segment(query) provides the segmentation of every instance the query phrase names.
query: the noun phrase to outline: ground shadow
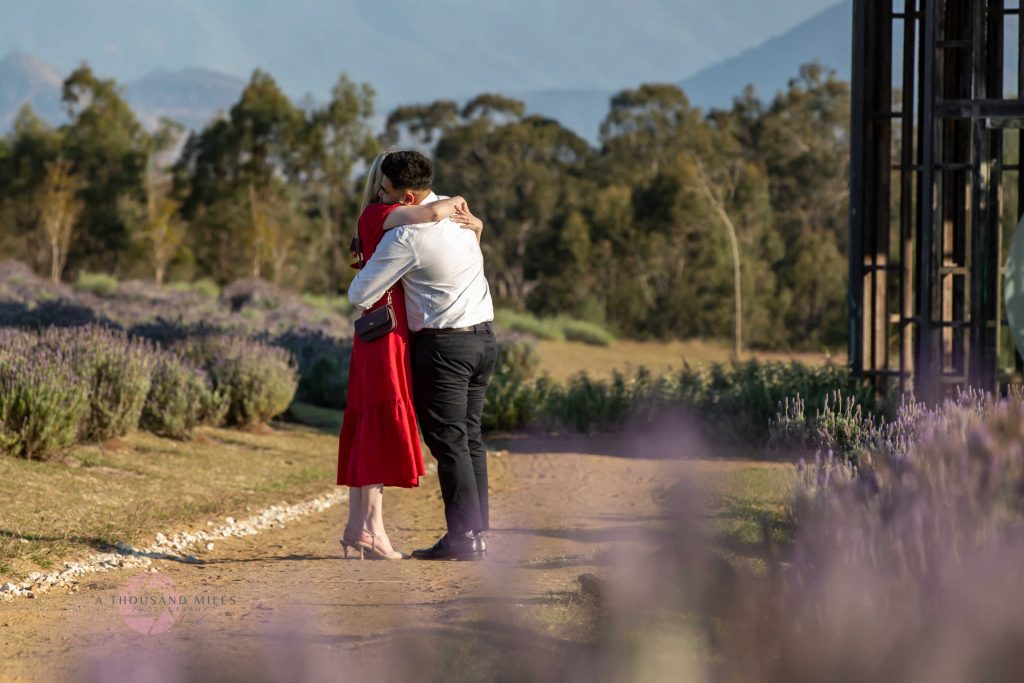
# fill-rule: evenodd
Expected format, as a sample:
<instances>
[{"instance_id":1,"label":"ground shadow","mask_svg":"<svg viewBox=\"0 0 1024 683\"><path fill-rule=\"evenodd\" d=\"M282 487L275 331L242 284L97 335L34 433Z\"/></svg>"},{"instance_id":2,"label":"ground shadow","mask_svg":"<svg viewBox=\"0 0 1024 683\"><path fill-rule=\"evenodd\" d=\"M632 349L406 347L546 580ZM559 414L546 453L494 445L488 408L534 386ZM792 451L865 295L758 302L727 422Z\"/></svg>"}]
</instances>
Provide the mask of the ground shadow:
<instances>
[{"instance_id":1,"label":"ground shadow","mask_svg":"<svg viewBox=\"0 0 1024 683\"><path fill-rule=\"evenodd\" d=\"M96 314L92 309L61 299L40 302L30 307L24 303L7 301L0 303L0 327L17 327L35 329L52 326L59 327L74 327L93 323L111 327L120 327L110 320Z\"/></svg>"},{"instance_id":2,"label":"ground shadow","mask_svg":"<svg viewBox=\"0 0 1024 683\"><path fill-rule=\"evenodd\" d=\"M111 544L108 539L102 537L73 535L67 536L49 536L37 534L25 534L6 529L0 529L0 538L4 537L25 539L31 542L48 543L64 542L83 545L91 548L97 552L120 556L125 558L132 557L139 557L164 560L193 565L204 564L205 561L161 552L150 552L138 550L127 552Z\"/></svg>"},{"instance_id":3,"label":"ground shadow","mask_svg":"<svg viewBox=\"0 0 1024 683\"><path fill-rule=\"evenodd\" d=\"M99 551L119 552L105 538L94 536L68 535L54 536L17 532L13 530L0 528L0 538L23 539L31 542L48 543L64 542L85 545Z\"/></svg>"},{"instance_id":4,"label":"ground shadow","mask_svg":"<svg viewBox=\"0 0 1024 683\"><path fill-rule=\"evenodd\" d=\"M544 529L513 527L503 528L492 528L490 532L530 535L587 543L596 543L612 541L648 541L661 539L665 536L664 532L641 525L622 525L600 528L562 529Z\"/></svg>"},{"instance_id":5,"label":"ground shadow","mask_svg":"<svg viewBox=\"0 0 1024 683\"><path fill-rule=\"evenodd\" d=\"M294 554L276 556L256 556L241 558L206 559L196 562L200 564L213 566L214 565L245 564L263 562L290 562L313 561L322 561L339 560L344 559L341 554L331 555ZM354 559L358 559L357 555Z\"/></svg>"},{"instance_id":6,"label":"ground shadow","mask_svg":"<svg viewBox=\"0 0 1024 683\"><path fill-rule=\"evenodd\" d=\"M729 459L764 462L789 462L791 458L750 445L733 442L717 441L694 435L692 431L684 430L672 431L663 429L659 431L629 430L618 433L585 434L565 433L493 433L484 439L489 450L525 454L586 454L642 460Z\"/></svg>"}]
</instances>

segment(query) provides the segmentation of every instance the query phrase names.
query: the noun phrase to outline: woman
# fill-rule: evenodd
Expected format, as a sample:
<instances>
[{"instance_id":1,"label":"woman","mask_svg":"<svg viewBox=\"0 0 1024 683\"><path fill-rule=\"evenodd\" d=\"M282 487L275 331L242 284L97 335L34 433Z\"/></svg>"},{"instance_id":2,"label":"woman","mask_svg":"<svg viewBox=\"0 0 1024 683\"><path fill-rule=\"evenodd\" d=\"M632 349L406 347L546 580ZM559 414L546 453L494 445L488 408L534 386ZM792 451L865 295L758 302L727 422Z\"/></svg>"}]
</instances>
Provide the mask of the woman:
<instances>
[{"instance_id":1,"label":"woman","mask_svg":"<svg viewBox=\"0 0 1024 683\"><path fill-rule=\"evenodd\" d=\"M393 549L384 527L382 509L384 486L416 487L420 476L425 473L413 403L409 339L404 293L400 281L389 292L397 323L396 329L382 338L368 342L356 337L352 347L346 409L339 440L337 484L349 486L349 514L341 542L347 558L349 548L358 551L361 559L367 554L378 559L401 559L403 555ZM358 226L359 248L357 269L370 258L386 231L401 225L432 222L449 218L480 235L482 223L472 215L461 196L422 205L385 204L377 202L382 180L381 164L386 154L377 155L369 169ZM389 297L386 293L370 310L386 305Z\"/></svg>"}]
</instances>

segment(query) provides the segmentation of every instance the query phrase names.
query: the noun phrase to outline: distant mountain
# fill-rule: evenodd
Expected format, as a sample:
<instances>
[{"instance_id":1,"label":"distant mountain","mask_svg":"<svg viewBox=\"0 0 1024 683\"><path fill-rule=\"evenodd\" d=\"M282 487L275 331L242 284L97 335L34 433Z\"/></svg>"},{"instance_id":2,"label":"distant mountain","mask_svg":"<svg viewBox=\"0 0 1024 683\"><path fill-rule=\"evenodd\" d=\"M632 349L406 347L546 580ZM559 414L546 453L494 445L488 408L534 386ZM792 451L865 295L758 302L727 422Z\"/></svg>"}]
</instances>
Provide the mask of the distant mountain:
<instances>
[{"instance_id":1,"label":"distant mountain","mask_svg":"<svg viewBox=\"0 0 1024 683\"><path fill-rule=\"evenodd\" d=\"M706 109L729 107L747 84L753 84L761 99L769 99L777 92L786 88L789 80L797 76L801 65L813 61L834 69L840 79L849 80L851 76L852 38L852 0L843 0L784 33L734 57L702 70L679 83L693 103Z\"/></svg>"},{"instance_id":2,"label":"distant mountain","mask_svg":"<svg viewBox=\"0 0 1024 683\"><path fill-rule=\"evenodd\" d=\"M246 83L232 76L201 68L188 68L177 71L157 70L137 80L124 84L124 95L143 124L151 129L155 127L161 117L170 118L194 130L199 130L219 112L228 110L238 99ZM66 121L66 114L61 106L61 92L64 76L54 67L26 53L15 51L0 60L0 131L9 129L22 105L29 104L38 115L52 125L58 125Z\"/></svg>"},{"instance_id":3,"label":"distant mountain","mask_svg":"<svg viewBox=\"0 0 1024 683\"><path fill-rule=\"evenodd\" d=\"M852 0L843 0L790 30L732 58L701 70L677 84L685 91L692 104L705 109L730 107L734 97L740 94L747 84L752 84L763 99L770 99L776 92L785 88L789 80L797 76L801 65L813 61L835 69L840 78L849 79L852 43ZM600 124L609 111L610 101L617 91L561 89L530 92L518 96L526 102L529 111L558 119L589 140L596 143Z\"/></svg>"},{"instance_id":4,"label":"distant mountain","mask_svg":"<svg viewBox=\"0 0 1024 683\"><path fill-rule=\"evenodd\" d=\"M724 2L673 0L403 0L375 3L364 0L299 0L263 2L248 0L166 0L159 2L131 0L7 0L0 21L0 55L14 47L47 60L65 74L84 60L100 75L128 84L159 68L177 70L196 65L246 80L256 67L271 73L297 102L308 93L323 101L343 71L356 80L370 82L379 94L379 109L388 111L398 104L449 98L463 100L483 92L513 93L563 89L611 90L649 81L674 81L780 33L838 0L731 0Z\"/></svg>"},{"instance_id":5,"label":"distant mountain","mask_svg":"<svg viewBox=\"0 0 1024 683\"><path fill-rule=\"evenodd\" d=\"M542 115L556 120L582 137L592 142L596 142L600 123L608 112L613 91L593 90L550 90L520 94L515 96L524 102L528 113Z\"/></svg>"},{"instance_id":6,"label":"distant mountain","mask_svg":"<svg viewBox=\"0 0 1024 683\"><path fill-rule=\"evenodd\" d=\"M201 68L189 68L178 71L158 70L128 84L125 89L126 98L144 124L152 128L161 117L167 117L195 130L200 130L220 111L226 112L239 98L245 86L245 82L232 76Z\"/></svg>"},{"instance_id":7,"label":"distant mountain","mask_svg":"<svg viewBox=\"0 0 1024 683\"><path fill-rule=\"evenodd\" d=\"M522 85L545 81L557 69L560 82L570 77L566 59L577 63L584 47L574 36L563 39L563 58L551 59L538 43L537 66L527 64L532 53L518 48L504 55L501 69L485 60L496 57L479 35L467 37L474 60L459 59L459 70L446 66L456 57L444 51L427 50L418 61L401 64L400 54L387 50L373 57L371 73L352 72L353 78L367 78L380 92L378 119L398 103L445 98L463 100L484 89L480 68L493 73L496 91L509 93L525 102L529 112L555 118L590 141L597 141L599 125L608 112L611 97L621 88L586 86L595 81L596 62L578 69L580 87L549 87L534 89ZM841 0L789 30L679 81L694 105L704 108L727 107L749 82L763 99L768 99L798 73L800 65L815 60L836 70L840 78L850 78L852 0ZM209 69L186 68L174 71L158 69L125 84L125 95L146 125L154 125L159 116L167 116L197 130L218 112L231 107L244 87L244 79ZM0 62L0 130L8 127L19 105L27 100L51 123L64 120L59 105L60 76L58 70L24 53L16 51ZM240 37L254 17L228 12L227 5L193 5L199 0L178 0L205 20L203 31L231 33L228 26L211 18L222 13L239 20ZM636 74L623 88L653 81L666 70L663 63L656 72L645 72L637 55L609 49L604 57L627 59L627 68L616 67L616 81ZM347 48L349 52L370 38L383 40L384 32L402 26L403 18L389 28L361 9L348 18L373 29ZM769 8L821 6L821 0L808 4L787 0L768 0L750 11L764 18L764 26L779 25L768 20ZM657 32L663 42L668 40L651 21L629 12L629 26L622 29L635 37ZM661 17L667 11L668 0L644 0L644 7ZM712 9L701 9L711 34L719 35L720 23ZM266 66L295 97L288 70L281 75L274 71L270 52ZM489 2L480 11L494 19L509 17ZM287 13L276 16L283 27L291 27L297 19ZM203 47L195 34L187 44L189 55ZM417 82L417 69L435 73L438 77ZM348 0L341 0L330 15L339 20ZM544 10L556 19L569 12L559 2L559 9ZM393 93L395 74L410 74ZM598 37L612 24L588 27ZM312 47L300 40L296 46L305 55ZM321 8L322 0L302 0L307 6ZM690 26L678 29L690 39L696 31ZM686 58L676 64L677 72L685 72ZM429 26L434 18L417 14ZM142 50L133 37L132 51ZM417 34L414 24L402 29ZM638 49L645 46L634 39L632 45ZM559 40L545 35L557 48ZM680 49L680 55L691 55L688 49ZM261 39L271 27L262 27ZM326 56L336 47L324 47ZM465 90L455 84L465 80ZM174 23L173 14L164 19Z\"/></svg>"},{"instance_id":8,"label":"distant mountain","mask_svg":"<svg viewBox=\"0 0 1024 683\"><path fill-rule=\"evenodd\" d=\"M23 105L31 104L36 113L49 122L55 121L62 117L61 102L61 89L63 78L55 68L28 54L18 51L13 51L0 60L0 130L8 129L14 121L17 114Z\"/></svg>"}]
</instances>

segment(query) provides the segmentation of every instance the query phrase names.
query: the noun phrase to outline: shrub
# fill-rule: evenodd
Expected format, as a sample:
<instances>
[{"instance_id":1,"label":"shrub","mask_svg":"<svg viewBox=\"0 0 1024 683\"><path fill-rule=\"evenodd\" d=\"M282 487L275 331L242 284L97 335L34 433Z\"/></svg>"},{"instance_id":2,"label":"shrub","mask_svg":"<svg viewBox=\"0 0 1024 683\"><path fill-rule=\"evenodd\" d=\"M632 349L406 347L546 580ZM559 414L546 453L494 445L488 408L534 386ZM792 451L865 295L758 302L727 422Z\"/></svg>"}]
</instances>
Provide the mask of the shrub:
<instances>
[{"instance_id":1,"label":"shrub","mask_svg":"<svg viewBox=\"0 0 1024 683\"><path fill-rule=\"evenodd\" d=\"M29 352L38 342L38 335L15 328L0 328L0 358L12 355L23 355Z\"/></svg>"},{"instance_id":2,"label":"shrub","mask_svg":"<svg viewBox=\"0 0 1024 683\"><path fill-rule=\"evenodd\" d=\"M269 282L255 278L233 281L221 291L221 298L236 312L252 308L263 310L272 310L277 308L287 301L297 299L297 295L280 288Z\"/></svg>"},{"instance_id":3,"label":"shrub","mask_svg":"<svg viewBox=\"0 0 1024 683\"><path fill-rule=\"evenodd\" d=\"M500 342L496 365L488 389L483 409L482 428L486 431L520 429L533 422L542 408L549 384L545 378L536 383L531 382L540 364L534 346L529 342L512 340Z\"/></svg>"},{"instance_id":4,"label":"shrub","mask_svg":"<svg viewBox=\"0 0 1024 683\"><path fill-rule=\"evenodd\" d=\"M152 346L144 342L130 340L125 332L95 326L49 330L42 335L42 343L52 348L65 349L74 362L76 371L89 389L89 408L81 427L81 438L85 441L100 441L124 435L137 428L145 400L150 390L151 374L155 359Z\"/></svg>"},{"instance_id":5,"label":"shrub","mask_svg":"<svg viewBox=\"0 0 1024 683\"><path fill-rule=\"evenodd\" d=\"M862 453L870 452L882 446L885 430L885 423L863 408L854 397L844 397L839 389L825 397L823 405L817 409L813 417L807 415L804 401L799 396L784 401L776 418L770 422L768 444L775 448L795 448L803 450L826 450L834 455L856 462Z\"/></svg>"},{"instance_id":6,"label":"shrub","mask_svg":"<svg viewBox=\"0 0 1024 683\"><path fill-rule=\"evenodd\" d=\"M215 299L220 296L221 290L219 286L212 280L208 278L203 278L191 283L187 282L176 282L168 285L168 289L175 292L182 293L196 293L207 299Z\"/></svg>"},{"instance_id":7,"label":"shrub","mask_svg":"<svg viewBox=\"0 0 1024 683\"><path fill-rule=\"evenodd\" d=\"M560 341L565 339L564 332L558 324L550 319L542 320L531 314L518 312L507 309L498 309L495 313L495 322L500 326L511 331L529 334L540 339Z\"/></svg>"},{"instance_id":8,"label":"shrub","mask_svg":"<svg viewBox=\"0 0 1024 683\"><path fill-rule=\"evenodd\" d=\"M75 375L73 359L63 350L38 346L21 348L14 352L7 346L8 352L0 351L0 448L13 455L28 458L45 459L76 443L81 423L88 411L88 386Z\"/></svg>"},{"instance_id":9,"label":"shrub","mask_svg":"<svg viewBox=\"0 0 1024 683\"><path fill-rule=\"evenodd\" d=\"M564 387L558 386L553 388L546 402L546 417L554 424L564 426L581 432L604 431L613 431L624 423L634 405L636 395L631 391L626 376L616 371L611 382L595 380L585 373L581 373L571 378Z\"/></svg>"},{"instance_id":10,"label":"shrub","mask_svg":"<svg viewBox=\"0 0 1024 683\"><path fill-rule=\"evenodd\" d=\"M706 369L685 368L656 378L644 367L627 373L615 372L611 380L598 380L583 372L562 385L502 377L505 371L499 371L492 381L489 425L501 424L501 428L531 426L572 429L583 432L610 431L623 427L626 423L647 424L685 412L700 415L719 436L763 446L774 427L775 444L783 443L781 433L786 431L789 441L812 441L811 434L822 429L835 449L850 453L860 447L857 439L868 436L851 430L856 422L874 420L873 414L880 409L869 390L844 369L836 366L811 367L795 364L751 362L713 365ZM787 397L800 395L820 412L820 420L808 425L804 414L804 399L799 404L799 420L791 413L783 424L777 414ZM528 406L518 410L512 410L517 405ZM829 393L839 386L839 394Z\"/></svg>"},{"instance_id":11,"label":"shrub","mask_svg":"<svg viewBox=\"0 0 1024 683\"><path fill-rule=\"evenodd\" d=\"M309 306L327 314L346 316L351 312L352 306L347 297L339 296L334 296L318 295L310 293L304 293L302 297L303 302Z\"/></svg>"},{"instance_id":12,"label":"shrub","mask_svg":"<svg viewBox=\"0 0 1024 683\"><path fill-rule=\"evenodd\" d=\"M219 297L221 290L217 283L208 278L203 278L192 283L191 290L209 299L215 299Z\"/></svg>"},{"instance_id":13,"label":"shrub","mask_svg":"<svg viewBox=\"0 0 1024 683\"><path fill-rule=\"evenodd\" d=\"M261 338L266 341L289 351L299 364L300 380L295 400L322 407L343 409L345 405L352 344L351 339L335 337L317 330L294 329L272 338Z\"/></svg>"},{"instance_id":14,"label":"shrub","mask_svg":"<svg viewBox=\"0 0 1024 683\"><path fill-rule=\"evenodd\" d=\"M614 336L600 325L570 318L559 317L555 319L555 323L560 327L566 340L580 342L595 346L608 346L615 340Z\"/></svg>"},{"instance_id":15,"label":"shrub","mask_svg":"<svg viewBox=\"0 0 1024 683\"><path fill-rule=\"evenodd\" d=\"M213 390L208 378L204 372L169 352L160 352L153 371L151 386L142 411L140 422L141 427L158 435L181 439L187 437L196 425L203 423L219 423L228 405Z\"/></svg>"},{"instance_id":16,"label":"shrub","mask_svg":"<svg viewBox=\"0 0 1024 683\"><path fill-rule=\"evenodd\" d=\"M829 363L822 366L813 367L794 362L786 363L751 361L726 364L714 364L697 379L693 377L691 369L685 369L679 383L686 386L685 393L692 397L700 382L704 384L704 396L697 398L697 407L719 432L729 437L754 443L764 443L772 420L785 400L799 395L812 408L816 410L824 406L827 398L837 390L873 414L883 408L875 399L871 389L844 367Z\"/></svg>"},{"instance_id":17,"label":"shrub","mask_svg":"<svg viewBox=\"0 0 1024 683\"><path fill-rule=\"evenodd\" d=\"M81 271L74 285L75 290L90 292L98 296L108 296L116 292L118 288L118 279L112 275L101 273L90 273L85 271Z\"/></svg>"},{"instance_id":18,"label":"shrub","mask_svg":"<svg viewBox=\"0 0 1024 683\"><path fill-rule=\"evenodd\" d=\"M559 341L570 340L598 346L609 346L614 340L614 336L601 326L596 324L561 316L550 318L539 318L530 313L513 311L508 309L497 309L495 313L495 322L505 329L530 335L540 339Z\"/></svg>"},{"instance_id":19,"label":"shrub","mask_svg":"<svg viewBox=\"0 0 1024 683\"><path fill-rule=\"evenodd\" d=\"M221 336L188 340L178 347L183 356L204 368L212 379L215 390L224 396L227 406L225 420L229 425L250 426L266 423L287 409L295 395L299 379L297 368L293 358L286 350L240 336Z\"/></svg>"}]
</instances>

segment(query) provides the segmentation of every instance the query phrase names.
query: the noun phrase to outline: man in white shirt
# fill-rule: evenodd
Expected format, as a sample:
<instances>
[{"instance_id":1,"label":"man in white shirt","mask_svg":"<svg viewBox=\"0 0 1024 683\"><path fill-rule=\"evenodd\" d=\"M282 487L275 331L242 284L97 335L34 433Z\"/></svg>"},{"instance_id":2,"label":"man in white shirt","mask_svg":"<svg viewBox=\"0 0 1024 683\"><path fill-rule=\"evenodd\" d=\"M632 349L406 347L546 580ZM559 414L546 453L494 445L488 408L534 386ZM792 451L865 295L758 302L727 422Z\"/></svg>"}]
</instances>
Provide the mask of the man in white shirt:
<instances>
[{"instance_id":1,"label":"man in white shirt","mask_svg":"<svg viewBox=\"0 0 1024 683\"><path fill-rule=\"evenodd\" d=\"M483 258L476 234L447 219L434 223L402 226L388 231L349 288L349 298L355 306L367 310L395 283L402 280L412 341L413 389L417 415L424 438L438 464L438 473L448 531L433 547L412 552L417 559L481 559L486 550L482 536L489 523L486 452L481 435L481 417L486 389L496 362L497 344L492 331L493 307L483 265ZM418 152L402 151L389 154L382 164L383 178L380 197L385 203L420 204L438 199L431 189L433 174L430 161Z\"/></svg>"}]
</instances>

